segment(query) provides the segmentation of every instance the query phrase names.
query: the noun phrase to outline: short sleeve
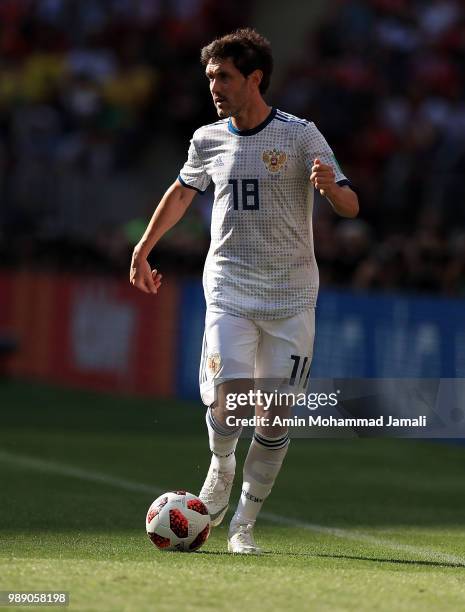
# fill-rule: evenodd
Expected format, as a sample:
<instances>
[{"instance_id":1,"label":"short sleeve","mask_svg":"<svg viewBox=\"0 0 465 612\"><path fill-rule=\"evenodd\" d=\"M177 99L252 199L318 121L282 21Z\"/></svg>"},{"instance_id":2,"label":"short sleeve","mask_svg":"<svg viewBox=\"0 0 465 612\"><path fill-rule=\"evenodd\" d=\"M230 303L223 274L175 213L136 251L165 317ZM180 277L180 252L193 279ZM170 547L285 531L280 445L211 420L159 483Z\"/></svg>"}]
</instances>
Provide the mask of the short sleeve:
<instances>
[{"instance_id":1,"label":"short sleeve","mask_svg":"<svg viewBox=\"0 0 465 612\"><path fill-rule=\"evenodd\" d=\"M340 185L348 185L351 183L343 173L332 150L324 137L314 123L310 123L301 129L297 141L298 154L301 158L309 174L311 174L311 170L315 158L319 158L322 163L332 166L335 173L335 181Z\"/></svg>"},{"instance_id":2,"label":"short sleeve","mask_svg":"<svg viewBox=\"0 0 465 612\"><path fill-rule=\"evenodd\" d=\"M204 193L210 183L211 178L206 171L203 163L198 154L196 146L194 142L194 138L191 139L187 159L179 174L178 178L183 186L194 189L200 193Z\"/></svg>"}]
</instances>

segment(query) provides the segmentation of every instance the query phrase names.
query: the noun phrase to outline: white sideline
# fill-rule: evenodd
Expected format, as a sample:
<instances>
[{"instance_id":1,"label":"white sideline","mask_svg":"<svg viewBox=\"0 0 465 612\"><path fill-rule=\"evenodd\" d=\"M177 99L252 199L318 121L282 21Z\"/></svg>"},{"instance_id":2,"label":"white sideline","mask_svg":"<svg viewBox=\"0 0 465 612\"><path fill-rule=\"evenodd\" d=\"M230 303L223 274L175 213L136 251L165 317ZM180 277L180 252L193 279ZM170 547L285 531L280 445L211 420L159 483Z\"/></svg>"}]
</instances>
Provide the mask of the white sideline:
<instances>
[{"instance_id":1,"label":"white sideline","mask_svg":"<svg viewBox=\"0 0 465 612\"><path fill-rule=\"evenodd\" d=\"M465 567L465 557L442 552L428 548L400 543L376 537L359 531L340 528L327 527L281 516L275 514L263 512L260 517L274 523L302 529L335 537L345 539L362 542L376 546L381 546L398 552L402 551L410 554L424 556L424 560L459 565Z\"/></svg>"},{"instance_id":2,"label":"white sideline","mask_svg":"<svg viewBox=\"0 0 465 612\"><path fill-rule=\"evenodd\" d=\"M338 538L362 542L376 546L381 546L398 552L402 551L413 555L422 556L424 560L465 566L465 557L442 552L425 547L421 547L395 542L353 530L338 528L328 527L282 516L267 512L261 512L260 518L276 524L297 528ZM128 491L142 493L153 496L161 495L164 490L158 487L111 476L107 474L80 468L55 462L0 450L0 462L13 464L13 465L46 473L55 474L71 477L90 482L98 483Z\"/></svg>"},{"instance_id":3,"label":"white sideline","mask_svg":"<svg viewBox=\"0 0 465 612\"><path fill-rule=\"evenodd\" d=\"M88 470L55 462L4 451L0 451L0 461L6 463L11 463L17 466L47 473L62 475L92 482L99 483L129 491L158 495L164 492L161 488L114 477L103 473Z\"/></svg>"}]
</instances>

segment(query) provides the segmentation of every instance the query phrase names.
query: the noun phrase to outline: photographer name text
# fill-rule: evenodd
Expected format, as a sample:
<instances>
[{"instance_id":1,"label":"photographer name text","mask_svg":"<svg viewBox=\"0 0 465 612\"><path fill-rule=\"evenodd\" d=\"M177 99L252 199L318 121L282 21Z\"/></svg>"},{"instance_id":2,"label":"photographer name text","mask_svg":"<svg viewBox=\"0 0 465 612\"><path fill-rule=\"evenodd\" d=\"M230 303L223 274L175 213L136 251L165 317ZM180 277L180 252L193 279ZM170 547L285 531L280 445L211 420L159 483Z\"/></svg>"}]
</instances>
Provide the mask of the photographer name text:
<instances>
[{"instance_id":1,"label":"photographer name text","mask_svg":"<svg viewBox=\"0 0 465 612\"><path fill-rule=\"evenodd\" d=\"M247 427L352 427L427 427L426 416L422 415L414 418L399 418L388 415L387 417L381 416L374 418L353 418L328 416L328 417L309 415L305 417L299 417L297 416L284 418L279 416L270 417L264 416L255 416L247 418L239 418L229 414L226 419L227 426L236 427L242 426Z\"/></svg>"}]
</instances>

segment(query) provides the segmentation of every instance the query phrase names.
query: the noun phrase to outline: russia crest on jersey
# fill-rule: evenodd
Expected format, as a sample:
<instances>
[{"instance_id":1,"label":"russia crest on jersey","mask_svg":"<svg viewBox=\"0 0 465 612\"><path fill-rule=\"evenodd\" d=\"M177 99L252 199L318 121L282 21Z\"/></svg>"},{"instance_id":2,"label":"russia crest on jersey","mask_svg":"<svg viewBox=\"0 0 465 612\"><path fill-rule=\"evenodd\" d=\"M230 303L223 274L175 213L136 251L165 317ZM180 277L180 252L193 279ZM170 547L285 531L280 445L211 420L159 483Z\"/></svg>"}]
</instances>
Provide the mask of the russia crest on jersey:
<instances>
[{"instance_id":1,"label":"russia crest on jersey","mask_svg":"<svg viewBox=\"0 0 465 612\"><path fill-rule=\"evenodd\" d=\"M268 171L275 173L280 171L284 165L287 159L287 155L284 151L280 151L275 148L271 150L264 151L262 155L262 159Z\"/></svg>"}]
</instances>

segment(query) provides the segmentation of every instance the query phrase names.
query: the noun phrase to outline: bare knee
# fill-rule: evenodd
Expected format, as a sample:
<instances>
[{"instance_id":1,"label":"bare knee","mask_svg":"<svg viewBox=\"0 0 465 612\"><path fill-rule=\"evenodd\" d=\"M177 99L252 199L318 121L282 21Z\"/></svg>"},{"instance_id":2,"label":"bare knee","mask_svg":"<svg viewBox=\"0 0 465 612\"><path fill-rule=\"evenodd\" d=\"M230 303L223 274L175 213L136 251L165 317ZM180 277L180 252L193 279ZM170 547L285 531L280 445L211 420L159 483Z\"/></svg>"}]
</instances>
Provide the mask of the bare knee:
<instances>
[{"instance_id":1,"label":"bare knee","mask_svg":"<svg viewBox=\"0 0 465 612\"><path fill-rule=\"evenodd\" d=\"M238 379L224 382L217 386L216 391L216 398L214 402L210 407L215 420L223 426L233 429L236 427L232 421L248 417L251 410L251 406L248 402L244 405L243 401L238 402L239 396L243 400L245 396L249 396L250 390L253 390L253 381L248 379Z\"/></svg>"}]
</instances>

